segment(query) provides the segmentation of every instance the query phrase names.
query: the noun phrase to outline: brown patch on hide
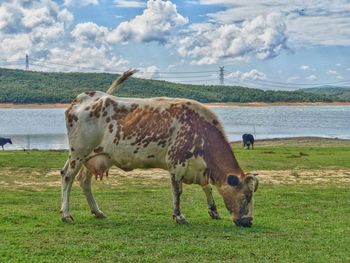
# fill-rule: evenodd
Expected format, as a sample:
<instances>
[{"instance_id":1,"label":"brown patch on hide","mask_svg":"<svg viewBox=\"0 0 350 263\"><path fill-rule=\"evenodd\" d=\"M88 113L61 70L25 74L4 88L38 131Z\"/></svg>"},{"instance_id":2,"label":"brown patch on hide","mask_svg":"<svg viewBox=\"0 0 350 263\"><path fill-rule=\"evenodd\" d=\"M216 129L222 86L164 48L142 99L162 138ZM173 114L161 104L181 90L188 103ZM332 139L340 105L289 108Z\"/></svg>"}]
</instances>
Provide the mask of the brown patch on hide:
<instances>
[{"instance_id":1,"label":"brown patch on hide","mask_svg":"<svg viewBox=\"0 0 350 263\"><path fill-rule=\"evenodd\" d=\"M71 107L67 109L66 112L66 123L71 127L73 127L74 122L77 122L78 121L78 117L74 114L70 112L72 112L72 107Z\"/></svg>"},{"instance_id":2,"label":"brown patch on hide","mask_svg":"<svg viewBox=\"0 0 350 263\"><path fill-rule=\"evenodd\" d=\"M94 152L97 153L101 153L103 151L103 147L101 146L99 147L94 149Z\"/></svg>"},{"instance_id":3,"label":"brown patch on hide","mask_svg":"<svg viewBox=\"0 0 350 263\"><path fill-rule=\"evenodd\" d=\"M113 133L113 124L110 124L108 128L109 128L109 132L112 133Z\"/></svg>"},{"instance_id":4,"label":"brown patch on hide","mask_svg":"<svg viewBox=\"0 0 350 263\"><path fill-rule=\"evenodd\" d=\"M193 157L202 157L206 163L211 175L215 181L219 181L224 182L226 175L229 171L239 174L243 173L242 172L235 158L230 146L223 133L221 126L215 116L203 117L198 110L183 104L170 106L170 115L181 123L175 139L169 150L168 154L174 168L178 165L184 165L187 159ZM203 107L202 111L210 111L204 108Z\"/></svg>"},{"instance_id":5,"label":"brown patch on hide","mask_svg":"<svg viewBox=\"0 0 350 263\"><path fill-rule=\"evenodd\" d=\"M102 106L104 102L104 100L100 98L97 98L94 103L93 103L91 108L90 117L94 117L99 118L102 110Z\"/></svg>"},{"instance_id":6,"label":"brown patch on hide","mask_svg":"<svg viewBox=\"0 0 350 263\"><path fill-rule=\"evenodd\" d=\"M97 93L94 91L88 91L86 92L85 93L85 94L91 97L92 97Z\"/></svg>"},{"instance_id":7,"label":"brown patch on hide","mask_svg":"<svg viewBox=\"0 0 350 263\"><path fill-rule=\"evenodd\" d=\"M76 165L76 161L74 160L73 159L70 163L71 168L74 169Z\"/></svg>"},{"instance_id":8,"label":"brown patch on hide","mask_svg":"<svg viewBox=\"0 0 350 263\"><path fill-rule=\"evenodd\" d=\"M121 107L114 106L114 113L111 118L116 121L117 130L115 139L115 143L118 144L121 139L126 140L132 140L131 145L136 145L143 146L145 149L151 142L156 143L160 146L165 147L168 139L174 131L175 128L172 125L171 117L167 111L154 108L148 105L140 107L136 104L132 104L130 109L120 106ZM120 135L122 131L123 136Z\"/></svg>"}]
</instances>

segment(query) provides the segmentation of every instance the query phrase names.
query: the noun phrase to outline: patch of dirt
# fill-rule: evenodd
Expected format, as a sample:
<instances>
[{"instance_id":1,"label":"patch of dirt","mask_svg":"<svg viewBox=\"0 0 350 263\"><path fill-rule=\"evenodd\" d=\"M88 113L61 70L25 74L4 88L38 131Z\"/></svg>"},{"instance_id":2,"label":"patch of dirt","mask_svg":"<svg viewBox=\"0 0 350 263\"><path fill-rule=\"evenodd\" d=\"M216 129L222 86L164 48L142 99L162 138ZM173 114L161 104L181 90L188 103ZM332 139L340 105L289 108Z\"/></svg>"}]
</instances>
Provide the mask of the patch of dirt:
<instances>
[{"instance_id":1,"label":"patch of dirt","mask_svg":"<svg viewBox=\"0 0 350 263\"><path fill-rule=\"evenodd\" d=\"M259 178L262 183L273 184L322 184L331 183L346 184L350 184L350 170L285 170L287 171L280 170L270 171L263 170L259 171L253 171L253 173L257 173Z\"/></svg>"},{"instance_id":2,"label":"patch of dirt","mask_svg":"<svg viewBox=\"0 0 350 263\"><path fill-rule=\"evenodd\" d=\"M264 170L250 171L257 174L261 184L321 184L334 183L344 185L350 185L350 169L346 170L274 170L270 171ZM30 169L26 168L20 169L8 169L4 168L0 176L0 188L9 188L13 189L20 188L28 188L36 190L40 190L49 187L59 188L61 184L61 179L59 171L55 169L49 170ZM111 169L108 177L103 179L102 182L93 180L93 184L102 184L114 186L119 185L122 183L148 184L152 184L163 181L169 180L169 172L159 169L146 169L148 170L137 169L130 172L126 172L116 168Z\"/></svg>"}]
</instances>

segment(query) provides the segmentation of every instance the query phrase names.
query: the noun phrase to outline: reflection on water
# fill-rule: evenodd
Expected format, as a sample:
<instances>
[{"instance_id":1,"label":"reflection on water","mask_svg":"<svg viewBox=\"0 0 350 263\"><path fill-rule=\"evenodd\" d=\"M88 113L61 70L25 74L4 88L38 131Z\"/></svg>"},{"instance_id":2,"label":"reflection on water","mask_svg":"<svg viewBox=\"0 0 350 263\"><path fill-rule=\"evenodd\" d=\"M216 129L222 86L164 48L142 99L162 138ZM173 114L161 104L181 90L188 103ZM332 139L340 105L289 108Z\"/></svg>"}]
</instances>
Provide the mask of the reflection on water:
<instances>
[{"instance_id":1,"label":"reflection on water","mask_svg":"<svg viewBox=\"0 0 350 263\"><path fill-rule=\"evenodd\" d=\"M211 109L218 115L230 140L240 140L242 134L247 133L255 134L256 139L303 136L313 136L350 139L350 106L274 106L272 107L215 107ZM65 109L0 109L0 137L11 137L14 145L6 145L5 149L68 149L64 116Z\"/></svg>"},{"instance_id":2,"label":"reflection on water","mask_svg":"<svg viewBox=\"0 0 350 263\"><path fill-rule=\"evenodd\" d=\"M230 140L240 140L242 134L247 133L255 134L257 139L305 136L314 136L321 137L350 139L350 106L273 106L271 107L257 107L213 108L221 120Z\"/></svg>"}]
</instances>

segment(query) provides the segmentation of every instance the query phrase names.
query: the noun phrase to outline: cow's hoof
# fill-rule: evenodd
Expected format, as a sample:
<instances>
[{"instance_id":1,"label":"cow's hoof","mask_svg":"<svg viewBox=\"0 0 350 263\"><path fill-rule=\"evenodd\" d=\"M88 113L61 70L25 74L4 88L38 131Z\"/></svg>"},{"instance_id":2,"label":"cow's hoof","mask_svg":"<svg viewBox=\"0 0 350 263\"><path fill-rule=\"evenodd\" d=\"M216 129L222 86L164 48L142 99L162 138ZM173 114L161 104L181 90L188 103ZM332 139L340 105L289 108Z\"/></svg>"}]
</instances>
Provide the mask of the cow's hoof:
<instances>
[{"instance_id":1,"label":"cow's hoof","mask_svg":"<svg viewBox=\"0 0 350 263\"><path fill-rule=\"evenodd\" d=\"M108 217L102 212L96 213L98 212L93 212L93 213L95 217L95 218L100 219L104 219Z\"/></svg>"},{"instance_id":2,"label":"cow's hoof","mask_svg":"<svg viewBox=\"0 0 350 263\"><path fill-rule=\"evenodd\" d=\"M221 218L217 211L215 211L209 210L208 212L209 214L212 219L221 219Z\"/></svg>"},{"instance_id":3,"label":"cow's hoof","mask_svg":"<svg viewBox=\"0 0 350 263\"><path fill-rule=\"evenodd\" d=\"M181 224L188 224L188 221L186 219L183 215L174 215L173 218L175 219L176 223Z\"/></svg>"},{"instance_id":4,"label":"cow's hoof","mask_svg":"<svg viewBox=\"0 0 350 263\"><path fill-rule=\"evenodd\" d=\"M62 222L69 223L74 223L74 220L72 216L70 215L66 216L65 216L61 218Z\"/></svg>"}]
</instances>

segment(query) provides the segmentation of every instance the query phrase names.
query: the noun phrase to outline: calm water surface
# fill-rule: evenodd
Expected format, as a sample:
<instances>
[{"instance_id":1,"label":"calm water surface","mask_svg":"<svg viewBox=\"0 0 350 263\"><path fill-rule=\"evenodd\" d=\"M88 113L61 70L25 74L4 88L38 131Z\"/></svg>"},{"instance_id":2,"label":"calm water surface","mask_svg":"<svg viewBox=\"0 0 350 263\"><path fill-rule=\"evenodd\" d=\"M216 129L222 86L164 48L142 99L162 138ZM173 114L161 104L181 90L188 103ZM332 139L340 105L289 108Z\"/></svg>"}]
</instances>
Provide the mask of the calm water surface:
<instances>
[{"instance_id":1,"label":"calm water surface","mask_svg":"<svg viewBox=\"0 0 350 263\"><path fill-rule=\"evenodd\" d=\"M250 133L255 134L256 139L304 136L313 136L350 139L350 106L272 106L270 107L215 107L211 108L218 116L222 123L230 140L240 140L243 133ZM0 137L11 137L14 145L6 145L5 149L68 149L67 142L64 114L65 109L0 109Z\"/></svg>"}]
</instances>

